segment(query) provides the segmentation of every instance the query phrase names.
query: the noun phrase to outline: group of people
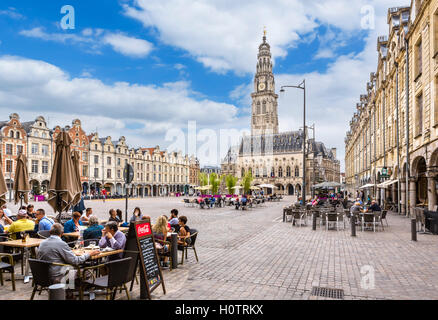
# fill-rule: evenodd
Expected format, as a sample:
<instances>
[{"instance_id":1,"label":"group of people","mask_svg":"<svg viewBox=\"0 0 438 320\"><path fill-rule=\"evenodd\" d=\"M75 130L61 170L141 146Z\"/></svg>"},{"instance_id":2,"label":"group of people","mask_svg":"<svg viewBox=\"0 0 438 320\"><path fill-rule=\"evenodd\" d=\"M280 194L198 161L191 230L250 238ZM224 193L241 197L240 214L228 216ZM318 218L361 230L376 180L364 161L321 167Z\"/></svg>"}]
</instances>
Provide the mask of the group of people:
<instances>
[{"instance_id":1,"label":"group of people","mask_svg":"<svg viewBox=\"0 0 438 320\"><path fill-rule=\"evenodd\" d=\"M362 212L369 212L378 211L382 211L381 207L379 205L375 200L371 200L370 202L370 206L366 208L365 210L363 201L359 198L357 198L355 203L351 206L350 211L351 214L358 214Z\"/></svg>"},{"instance_id":2,"label":"group of people","mask_svg":"<svg viewBox=\"0 0 438 320\"><path fill-rule=\"evenodd\" d=\"M31 204L26 207L20 208L14 222L10 217L14 216L5 205L0 210L0 233L6 233L14 240L17 233L27 231L35 231L48 230L50 236L41 243L38 250L37 258L48 262L66 264L77 266L83 263L91 257L99 254L100 250L92 250L80 256L76 255L66 241L64 234L79 231L83 228L82 240L96 240L100 249L109 248L116 250L123 250L127 241L125 234L119 230L119 226L129 226L129 222L140 221L150 217L142 214L141 209L136 206L128 223L122 220L122 210L109 209L109 218L104 227L100 224L97 216L93 214L93 208L87 208L84 214L73 212L71 219L62 224L54 221L50 218L46 217L44 209L34 210L34 206ZM169 232L176 232L178 236L178 245L190 244L191 231L187 224L187 216L179 216L177 208L170 211L170 219L165 215L159 216L152 228L156 243L157 250L169 251L169 246L164 243ZM49 270L52 283L58 283L65 275L62 267L52 265ZM168 267L167 257L163 257L163 266ZM121 258L121 254L113 256L113 259ZM8 227L6 232L3 227Z\"/></svg>"},{"instance_id":3,"label":"group of people","mask_svg":"<svg viewBox=\"0 0 438 320\"><path fill-rule=\"evenodd\" d=\"M0 210L0 233L5 234L9 234L12 239L16 239L17 233L24 232L36 232L44 230L50 230L55 222L50 218L46 216L44 209L39 209L35 211L33 205L29 204L28 206L22 206L18 211L16 217L12 220L13 214L4 204Z\"/></svg>"}]
</instances>

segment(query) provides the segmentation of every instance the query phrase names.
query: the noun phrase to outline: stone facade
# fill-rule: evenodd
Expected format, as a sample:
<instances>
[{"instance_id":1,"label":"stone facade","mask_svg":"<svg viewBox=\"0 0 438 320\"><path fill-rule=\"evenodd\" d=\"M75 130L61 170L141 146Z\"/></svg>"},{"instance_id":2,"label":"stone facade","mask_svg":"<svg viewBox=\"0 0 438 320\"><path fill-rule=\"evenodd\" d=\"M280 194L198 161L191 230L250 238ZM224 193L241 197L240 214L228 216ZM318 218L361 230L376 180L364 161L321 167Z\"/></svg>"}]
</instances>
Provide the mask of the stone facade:
<instances>
[{"instance_id":1,"label":"stone facade","mask_svg":"<svg viewBox=\"0 0 438 320\"><path fill-rule=\"evenodd\" d=\"M367 88L367 93L361 96L345 139L346 147L346 182L348 190L354 194L364 184L372 185L365 191L382 202L389 200L401 203L401 213L412 214L411 208L417 205L427 205L432 211L436 204L436 187L438 156L438 100L437 96L438 86L438 0L415 0L407 7L389 8L388 13L389 34L378 38L377 44L378 56L377 72L371 73Z\"/></svg>"},{"instance_id":2,"label":"stone facade","mask_svg":"<svg viewBox=\"0 0 438 320\"><path fill-rule=\"evenodd\" d=\"M64 130L69 134L73 141L72 148L80 153L80 168L83 191L87 194L100 193L104 187L109 194L125 195L125 186L123 176L123 171L126 163L130 163L134 169L134 179L128 191L130 195L139 197L150 196L162 196L178 192L194 192L193 187L198 186L199 174L199 161L194 157L183 156L180 152L169 152L160 150L159 146L152 148L129 148L123 135L116 142L110 137L100 138L96 132L88 136L82 128L81 120L77 119L72 121L72 126L61 127L57 125L53 130L49 129L44 118L40 116L34 121L21 123L18 114L11 114L9 121L0 122L2 167L7 184L11 188L14 180L15 168L17 155L22 151L28 160L28 169L31 186L35 191L46 192L50 180L56 147L54 142L59 133Z\"/></svg>"}]
</instances>

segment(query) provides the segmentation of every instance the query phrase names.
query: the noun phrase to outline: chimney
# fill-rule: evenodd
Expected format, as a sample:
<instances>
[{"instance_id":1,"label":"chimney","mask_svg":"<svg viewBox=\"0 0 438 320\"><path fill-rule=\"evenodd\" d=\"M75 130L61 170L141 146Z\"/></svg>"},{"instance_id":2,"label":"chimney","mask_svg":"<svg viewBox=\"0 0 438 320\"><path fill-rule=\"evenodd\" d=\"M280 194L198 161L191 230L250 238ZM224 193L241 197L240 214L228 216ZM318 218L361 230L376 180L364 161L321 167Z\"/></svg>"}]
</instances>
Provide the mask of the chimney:
<instances>
[{"instance_id":1,"label":"chimney","mask_svg":"<svg viewBox=\"0 0 438 320\"><path fill-rule=\"evenodd\" d=\"M331 151L335 159L337 159L337 148L331 148Z\"/></svg>"}]
</instances>

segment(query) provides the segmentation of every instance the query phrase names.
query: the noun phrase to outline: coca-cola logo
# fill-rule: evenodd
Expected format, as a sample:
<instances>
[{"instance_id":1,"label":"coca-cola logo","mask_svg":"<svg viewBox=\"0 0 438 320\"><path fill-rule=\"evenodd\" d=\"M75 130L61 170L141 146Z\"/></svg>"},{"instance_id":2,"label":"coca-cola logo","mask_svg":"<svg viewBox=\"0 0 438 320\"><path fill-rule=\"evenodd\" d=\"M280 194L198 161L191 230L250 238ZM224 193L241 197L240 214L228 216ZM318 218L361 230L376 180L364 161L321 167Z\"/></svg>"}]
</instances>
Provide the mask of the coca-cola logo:
<instances>
[{"instance_id":1,"label":"coca-cola logo","mask_svg":"<svg viewBox=\"0 0 438 320\"><path fill-rule=\"evenodd\" d=\"M150 223L142 223L144 224L139 224L136 226L136 230L138 237L141 237L152 234L151 233L151 230Z\"/></svg>"}]
</instances>

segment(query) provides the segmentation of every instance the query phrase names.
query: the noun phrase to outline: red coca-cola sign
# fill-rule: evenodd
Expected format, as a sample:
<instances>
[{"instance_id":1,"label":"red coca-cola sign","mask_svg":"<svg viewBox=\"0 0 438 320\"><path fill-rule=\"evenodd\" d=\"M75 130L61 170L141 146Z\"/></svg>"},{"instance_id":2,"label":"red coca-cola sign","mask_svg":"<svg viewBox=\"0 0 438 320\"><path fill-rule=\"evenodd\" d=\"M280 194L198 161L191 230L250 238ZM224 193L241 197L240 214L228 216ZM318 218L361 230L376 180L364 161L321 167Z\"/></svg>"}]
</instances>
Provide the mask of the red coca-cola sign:
<instances>
[{"instance_id":1,"label":"red coca-cola sign","mask_svg":"<svg viewBox=\"0 0 438 320\"><path fill-rule=\"evenodd\" d=\"M151 226L149 222L148 223L144 223L136 225L136 228L137 236L140 237L146 236L151 234Z\"/></svg>"}]
</instances>

